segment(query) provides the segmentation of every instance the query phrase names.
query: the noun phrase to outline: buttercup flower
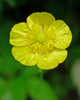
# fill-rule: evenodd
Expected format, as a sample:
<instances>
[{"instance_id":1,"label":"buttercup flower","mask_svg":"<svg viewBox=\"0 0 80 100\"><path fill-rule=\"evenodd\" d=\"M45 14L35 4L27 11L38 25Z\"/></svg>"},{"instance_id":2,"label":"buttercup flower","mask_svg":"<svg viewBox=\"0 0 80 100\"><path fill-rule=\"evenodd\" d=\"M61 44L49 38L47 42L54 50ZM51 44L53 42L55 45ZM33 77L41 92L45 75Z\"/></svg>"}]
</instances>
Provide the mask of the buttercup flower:
<instances>
[{"instance_id":1,"label":"buttercup flower","mask_svg":"<svg viewBox=\"0 0 80 100\"><path fill-rule=\"evenodd\" d=\"M13 46L12 51L12 55L13 53L14 58L22 64L28 66L32 66L37 64L37 66L41 69L52 69L56 67L65 60L67 56L67 52L66 48L70 45L72 39L72 35L70 29L66 23L62 20L55 20L55 17L49 13L45 12L36 12L27 17L27 24L26 22L22 22L15 25L13 27L11 30L10 35L10 42Z\"/></svg>"}]
</instances>

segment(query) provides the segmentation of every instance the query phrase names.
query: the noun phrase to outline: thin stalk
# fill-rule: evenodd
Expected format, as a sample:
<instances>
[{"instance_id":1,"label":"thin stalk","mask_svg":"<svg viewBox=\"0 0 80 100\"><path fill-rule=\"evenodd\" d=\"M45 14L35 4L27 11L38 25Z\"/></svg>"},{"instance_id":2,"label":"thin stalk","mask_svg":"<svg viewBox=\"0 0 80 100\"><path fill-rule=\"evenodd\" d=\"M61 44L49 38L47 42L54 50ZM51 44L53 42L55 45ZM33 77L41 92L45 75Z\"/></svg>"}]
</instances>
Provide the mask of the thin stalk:
<instances>
[{"instance_id":1,"label":"thin stalk","mask_svg":"<svg viewBox=\"0 0 80 100\"><path fill-rule=\"evenodd\" d=\"M41 69L40 79L38 85L36 92L34 99L34 100L38 100L37 99L39 92L41 84L43 77L43 73Z\"/></svg>"}]
</instances>

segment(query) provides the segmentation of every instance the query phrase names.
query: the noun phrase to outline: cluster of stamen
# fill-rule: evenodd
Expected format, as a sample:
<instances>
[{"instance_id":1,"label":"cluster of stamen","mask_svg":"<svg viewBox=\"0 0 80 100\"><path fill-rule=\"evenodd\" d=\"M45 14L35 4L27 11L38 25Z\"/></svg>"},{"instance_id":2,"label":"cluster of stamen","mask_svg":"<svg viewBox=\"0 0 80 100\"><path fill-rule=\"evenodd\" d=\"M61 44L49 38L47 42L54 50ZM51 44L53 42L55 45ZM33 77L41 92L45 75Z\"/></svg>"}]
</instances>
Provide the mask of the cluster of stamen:
<instances>
[{"instance_id":1,"label":"cluster of stamen","mask_svg":"<svg viewBox=\"0 0 80 100\"><path fill-rule=\"evenodd\" d=\"M31 45L32 50L35 52L41 52L42 53L44 49L45 53L47 51L52 51L53 49L53 40L47 39L47 38L44 33L44 27L40 26L39 29L40 33L38 34L36 38L36 42Z\"/></svg>"}]
</instances>

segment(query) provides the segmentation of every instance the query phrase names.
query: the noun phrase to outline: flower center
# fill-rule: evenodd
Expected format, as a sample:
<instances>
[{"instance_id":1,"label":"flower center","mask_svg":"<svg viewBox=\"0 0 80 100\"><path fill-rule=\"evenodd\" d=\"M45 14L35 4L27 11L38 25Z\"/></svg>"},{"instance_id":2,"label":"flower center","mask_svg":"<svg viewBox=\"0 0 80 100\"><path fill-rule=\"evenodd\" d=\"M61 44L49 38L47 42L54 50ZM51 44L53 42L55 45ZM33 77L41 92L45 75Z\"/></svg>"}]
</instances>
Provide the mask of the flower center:
<instances>
[{"instance_id":1,"label":"flower center","mask_svg":"<svg viewBox=\"0 0 80 100\"><path fill-rule=\"evenodd\" d=\"M43 42L45 38L44 34L42 33L41 33L37 36L37 40L40 42Z\"/></svg>"}]
</instances>

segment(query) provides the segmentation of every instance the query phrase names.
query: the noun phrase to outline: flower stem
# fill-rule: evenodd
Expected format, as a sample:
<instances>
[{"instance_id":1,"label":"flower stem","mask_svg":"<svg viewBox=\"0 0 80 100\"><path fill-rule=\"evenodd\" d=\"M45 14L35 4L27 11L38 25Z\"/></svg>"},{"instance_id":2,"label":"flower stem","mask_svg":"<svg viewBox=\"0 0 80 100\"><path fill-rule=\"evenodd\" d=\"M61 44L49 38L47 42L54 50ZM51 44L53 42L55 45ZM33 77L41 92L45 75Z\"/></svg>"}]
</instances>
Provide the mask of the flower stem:
<instances>
[{"instance_id":1,"label":"flower stem","mask_svg":"<svg viewBox=\"0 0 80 100\"><path fill-rule=\"evenodd\" d=\"M44 71L40 70L41 71L40 75L40 79L38 85L36 92L34 99L34 100L38 100L37 99L39 92L41 84L43 77L43 72Z\"/></svg>"}]
</instances>

